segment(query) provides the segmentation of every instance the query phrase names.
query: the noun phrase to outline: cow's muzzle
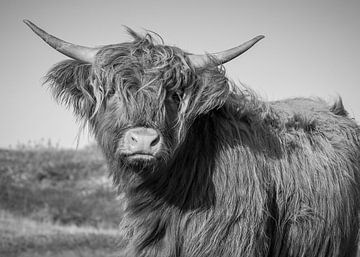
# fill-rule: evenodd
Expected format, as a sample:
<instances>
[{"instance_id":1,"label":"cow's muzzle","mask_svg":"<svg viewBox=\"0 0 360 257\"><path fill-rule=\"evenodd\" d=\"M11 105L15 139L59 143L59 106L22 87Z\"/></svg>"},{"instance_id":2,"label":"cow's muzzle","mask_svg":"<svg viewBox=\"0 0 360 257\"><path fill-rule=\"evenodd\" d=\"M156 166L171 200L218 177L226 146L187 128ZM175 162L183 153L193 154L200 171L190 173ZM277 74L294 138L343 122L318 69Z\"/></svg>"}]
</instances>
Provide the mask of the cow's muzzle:
<instances>
[{"instance_id":1,"label":"cow's muzzle","mask_svg":"<svg viewBox=\"0 0 360 257\"><path fill-rule=\"evenodd\" d=\"M123 144L122 148L124 149L124 153L129 160L151 160L156 158L156 156L161 149L162 141L162 137L155 129L143 127L130 128L132 129L127 130L123 136Z\"/></svg>"}]
</instances>

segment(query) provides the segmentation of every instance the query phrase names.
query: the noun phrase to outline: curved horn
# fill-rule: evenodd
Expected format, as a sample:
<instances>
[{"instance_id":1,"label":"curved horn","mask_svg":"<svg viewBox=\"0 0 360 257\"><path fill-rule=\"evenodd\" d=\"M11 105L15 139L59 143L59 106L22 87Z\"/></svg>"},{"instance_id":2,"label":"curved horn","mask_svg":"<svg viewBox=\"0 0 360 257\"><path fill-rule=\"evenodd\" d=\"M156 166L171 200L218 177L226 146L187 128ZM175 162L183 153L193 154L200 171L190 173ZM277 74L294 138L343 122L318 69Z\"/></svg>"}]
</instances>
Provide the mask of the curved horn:
<instances>
[{"instance_id":1,"label":"curved horn","mask_svg":"<svg viewBox=\"0 0 360 257\"><path fill-rule=\"evenodd\" d=\"M236 47L227 50L225 51L211 54L209 55L218 61L218 65L223 64L235 58L243 53L249 49L260 40L264 38L263 34L258 36ZM188 57L190 61L195 68L202 68L204 67L211 62L211 61L208 55L198 55L190 54L192 55L188 55Z\"/></svg>"},{"instance_id":2,"label":"curved horn","mask_svg":"<svg viewBox=\"0 0 360 257\"><path fill-rule=\"evenodd\" d=\"M49 45L54 48L54 49L71 58L85 62L89 63L93 63L95 59L96 54L100 48L91 48L73 44L62 40L56 37L49 34L28 20L23 20L24 23L29 26L32 31L33 31Z\"/></svg>"}]
</instances>

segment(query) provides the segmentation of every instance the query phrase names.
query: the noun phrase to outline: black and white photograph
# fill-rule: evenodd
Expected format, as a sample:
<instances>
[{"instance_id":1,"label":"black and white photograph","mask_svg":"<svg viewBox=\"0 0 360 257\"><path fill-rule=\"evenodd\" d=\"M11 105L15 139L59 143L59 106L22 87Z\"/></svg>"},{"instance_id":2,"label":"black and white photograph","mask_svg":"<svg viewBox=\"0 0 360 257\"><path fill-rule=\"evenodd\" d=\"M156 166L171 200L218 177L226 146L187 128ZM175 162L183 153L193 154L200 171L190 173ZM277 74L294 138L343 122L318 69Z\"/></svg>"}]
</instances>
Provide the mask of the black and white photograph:
<instances>
[{"instance_id":1,"label":"black and white photograph","mask_svg":"<svg viewBox=\"0 0 360 257\"><path fill-rule=\"evenodd\" d=\"M250 1L209 1L61 0L0 0L0 74L0 257L359 257L360 198L360 0Z\"/></svg>"}]
</instances>

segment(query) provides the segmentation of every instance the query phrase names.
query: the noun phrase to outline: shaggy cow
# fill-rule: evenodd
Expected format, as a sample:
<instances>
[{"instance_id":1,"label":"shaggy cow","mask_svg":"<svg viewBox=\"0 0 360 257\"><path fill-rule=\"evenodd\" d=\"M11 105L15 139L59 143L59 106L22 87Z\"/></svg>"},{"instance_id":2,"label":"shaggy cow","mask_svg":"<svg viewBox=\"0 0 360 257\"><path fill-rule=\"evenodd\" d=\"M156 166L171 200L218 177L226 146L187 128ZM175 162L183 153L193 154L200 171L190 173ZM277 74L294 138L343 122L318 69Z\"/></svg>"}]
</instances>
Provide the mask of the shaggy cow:
<instances>
[{"instance_id":1,"label":"shaggy cow","mask_svg":"<svg viewBox=\"0 0 360 257\"><path fill-rule=\"evenodd\" d=\"M124 193L127 204L124 226L130 230L129 242L123 256L226 256L355 256L357 250L360 155L359 127L347 114L340 99L332 106L319 99L298 98L272 102L263 101L248 89L237 87L226 78L222 64L241 54L263 37L257 37L238 47L212 55L199 56L187 53L178 48L156 43L151 34L141 36L128 29L134 41L94 48L74 45L54 37L25 20L28 26L52 47L71 58L58 64L48 72L47 81L58 100L72 107L76 115L89 125L103 151L116 184Z\"/></svg>"}]
</instances>

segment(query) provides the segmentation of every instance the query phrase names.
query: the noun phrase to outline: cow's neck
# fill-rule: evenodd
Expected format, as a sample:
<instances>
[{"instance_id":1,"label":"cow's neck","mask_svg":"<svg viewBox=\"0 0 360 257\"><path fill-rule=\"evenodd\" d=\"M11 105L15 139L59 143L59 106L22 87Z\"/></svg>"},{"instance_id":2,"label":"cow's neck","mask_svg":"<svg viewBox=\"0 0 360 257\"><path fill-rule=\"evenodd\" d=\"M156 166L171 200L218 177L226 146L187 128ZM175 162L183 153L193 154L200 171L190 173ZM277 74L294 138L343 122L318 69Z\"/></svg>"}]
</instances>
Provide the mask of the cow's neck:
<instances>
[{"instance_id":1,"label":"cow's neck","mask_svg":"<svg viewBox=\"0 0 360 257\"><path fill-rule=\"evenodd\" d=\"M213 120L207 115L196 121L190 129L185 140L176 153L174 158L169 164L164 167L160 167L154 172L155 176L146 179L134 187L131 191L141 195L146 192L147 196L152 198L150 201L142 196L143 202L142 209L147 202L150 205L156 200L172 208L177 208L182 211L208 208L214 203L214 188L212 182L212 177L214 170L215 155L217 150L214 134Z\"/></svg>"},{"instance_id":2,"label":"cow's neck","mask_svg":"<svg viewBox=\"0 0 360 257\"><path fill-rule=\"evenodd\" d=\"M219 170L219 166L223 166L224 160L220 160L225 148L231 149L231 144L240 139L241 133L234 127L239 127L237 118L224 116L223 111L219 110L198 119L189 130L186 139L178 151L173 161L166 167L161 167L155 172L156 176L151 179L143 180L139 178L128 191L130 221L137 230L135 240L141 249L145 249L147 245L157 242L166 245L171 245L169 242L182 240L171 240L171 238L180 237L191 223L192 215L203 215L205 220L211 212L216 211L215 198L223 199L225 192L214 192L221 187L213 185L216 181L226 180L227 172L223 170ZM232 197L232 193L224 197Z\"/></svg>"}]
</instances>

